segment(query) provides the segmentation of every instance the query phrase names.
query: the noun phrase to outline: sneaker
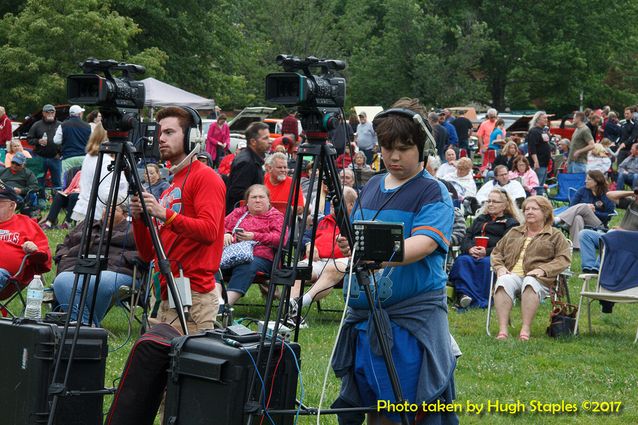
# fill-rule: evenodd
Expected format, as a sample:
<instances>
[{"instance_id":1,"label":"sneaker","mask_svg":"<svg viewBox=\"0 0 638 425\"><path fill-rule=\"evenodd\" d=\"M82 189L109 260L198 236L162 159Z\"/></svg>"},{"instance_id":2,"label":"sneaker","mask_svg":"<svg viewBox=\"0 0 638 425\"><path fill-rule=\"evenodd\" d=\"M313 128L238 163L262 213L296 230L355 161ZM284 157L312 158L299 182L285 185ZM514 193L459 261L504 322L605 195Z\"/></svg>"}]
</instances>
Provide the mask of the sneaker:
<instances>
[{"instance_id":1,"label":"sneaker","mask_svg":"<svg viewBox=\"0 0 638 425\"><path fill-rule=\"evenodd\" d=\"M39 224L42 229L45 230L49 230L53 228L53 225L48 221L43 222L45 223L41 223Z\"/></svg>"},{"instance_id":2,"label":"sneaker","mask_svg":"<svg viewBox=\"0 0 638 425\"><path fill-rule=\"evenodd\" d=\"M467 308L472 302L473 301L472 298L466 295L462 295L459 301L459 304L461 308Z\"/></svg>"},{"instance_id":3,"label":"sneaker","mask_svg":"<svg viewBox=\"0 0 638 425\"><path fill-rule=\"evenodd\" d=\"M290 300L289 310L289 314L292 318L293 317L297 316L299 308L299 305L302 301L301 297L297 297Z\"/></svg>"},{"instance_id":4,"label":"sneaker","mask_svg":"<svg viewBox=\"0 0 638 425\"><path fill-rule=\"evenodd\" d=\"M290 329L295 329L297 326L297 316L293 316L289 314L286 318L285 323ZM305 329L309 327L308 323L306 322L304 317L302 315L299 325L299 329Z\"/></svg>"}]
</instances>

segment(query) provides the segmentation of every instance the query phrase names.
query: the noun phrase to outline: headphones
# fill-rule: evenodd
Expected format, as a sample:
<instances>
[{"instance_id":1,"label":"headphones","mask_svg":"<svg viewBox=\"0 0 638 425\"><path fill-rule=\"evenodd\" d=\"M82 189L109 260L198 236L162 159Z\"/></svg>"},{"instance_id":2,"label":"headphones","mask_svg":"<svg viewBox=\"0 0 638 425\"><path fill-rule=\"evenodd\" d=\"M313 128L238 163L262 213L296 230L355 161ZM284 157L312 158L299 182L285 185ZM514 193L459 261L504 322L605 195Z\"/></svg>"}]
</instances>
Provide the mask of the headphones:
<instances>
[{"instance_id":1,"label":"headphones","mask_svg":"<svg viewBox=\"0 0 638 425\"><path fill-rule=\"evenodd\" d=\"M194 109L188 106L177 106L180 108L188 112L191 116L192 121L193 125L187 129L184 139L184 150L185 154L189 154L191 152L196 149L201 151L201 145L204 141L202 133L202 120L198 112Z\"/></svg>"},{"instance_id":2,"label":"headphones","mask_svg":"<svg viewBox=\"0 0 638 425\"><path fill-rule=\"evenodd\" d=\"M392 108L381 112L376 115L372 123L375 132L378 124L378 119L382 119L387 117L390 115L397 115L402 116L411 120L418 125L421 130L422 139L416 142L422 142L420 149L418 143L416 148L419 148L421 156L420 160L424 162L426 161L429 155L436 155L436 143L432 134L432 131L429 123L425 122L421 114L412 110L404 108Z\"/></svg>"}]
</instances>

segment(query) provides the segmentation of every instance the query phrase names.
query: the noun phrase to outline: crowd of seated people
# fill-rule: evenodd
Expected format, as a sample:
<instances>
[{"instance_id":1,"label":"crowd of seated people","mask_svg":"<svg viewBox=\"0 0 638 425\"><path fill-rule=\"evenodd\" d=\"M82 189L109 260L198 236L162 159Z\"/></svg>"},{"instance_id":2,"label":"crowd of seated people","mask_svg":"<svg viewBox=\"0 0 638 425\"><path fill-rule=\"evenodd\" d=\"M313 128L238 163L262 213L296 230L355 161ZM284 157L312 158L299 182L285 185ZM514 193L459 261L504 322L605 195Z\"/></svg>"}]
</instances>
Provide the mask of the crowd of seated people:
<instances>
[{"instance_id":1,"label":"crowd of seated people","mask_svg":"<svg viewBox=\"0 0 638 425\"><path fill-rule=\"evenodd\" d=\"M578 114L577 124L589 132L593 145L584 130L579 130L576 148L567 138L551 146L552 154L566 156L572 148L572 162L578 162L577 171L586 162L588 172L584 186L574 188L569 207L554 216L548 226L545 200L533 196L543 192L533 157L522 154L526 150L509 136L502 120L492 113L483 129L480 150L496 152L485 176L475 173L475 163L471 157L457 158L457 147L451 144L445 151L443 165L438 157L428 159L428 171L444 183L455 203L454 228L450 245L459 247L461 255L453 261L449 275L450 284L455 287L457 304L462 307L485 307L488 299L490 264L499 278L494 300L500 321L508 315L512 296L522 294L524 310L521 339L528 338L535 305L530 289L538 300L543 298L548 285L564 261L548 271L537 263L531 266L521 258L513 258L509 248L498 248L499 244L521 244L528 256L537 246L529 242L530 237L549 237L555 246L554 253L564 260L564 246L552 226L567 229L575 249L583 249L583 269L597 270L596 258L599 236L607 227L616 207L615 202L631 197L622 190L627 185L633 189L638 183L638 144L632 143L628 135L633 131L610 114L597 125ZM225 176L228 188L225 245L246 240L256 240L253 262L223 270L231 306L244 295L257 274L269 275L283 225L283 215L273 205L287 202L291 183L291 166L303 137L299 132L295 116L288 116L286 126L290 136L281 138L276 145L270 142L268 126L259 122L246 132L246 142L241 142L234 153L230 153L226 142L214 144L196 156ZM85 216L89 190L93 179L99 146L107 137L101 123L95 123L87 148L82 170L58 192L53 193L50 212L40 223L44 229L55 227L60 213L66 207L67 213L61 228L71 227L74 220L80 223ZM369 156L378 157L377 146L365 151L358 149L356 131L352 136L346 135L337 165L347 205L362 187L357 170L373 173ZM158 198L171 185L161 177L160 169L163 165L147 164L143 176L146 180L144 188ZM303 295L296 286L293 290L293 306L304 307L328 294L328 290L313 286ZM327 227L333 215L326 187L322 184L320 212L326 216L317 225ZM614 177L616 165L612 165L620 150L627 153L618 164L617 192L624 193L620 200L607 195L607 190ZM313 271L339 253L326 256L327 244L317 243ZM315 192L305 186L298 200L300 207L309 202L313 212ZM106 163L101 171L100 198L111 183ZM21 162L26 152L14 145L10 165ZM122 177L119 198L126 199L126 179ZM95 219L100 220L104 206L97 205ZM105 311L101 306L94 323L99 324ZM57 273L71 273L72 268L59 268ZM488 238L486 247L476 242L484 237ZM522 204L526 208L524 220L519 209ZM539 127L535 132L545 134L547 129ZM316 242L326 235L318 231ZM58 294L64 284L56 282ZM602 132L612 136L603 140ZM351 143L355 154L346 148ZM516 228L517 238L509 233ZM544 143L542 135L536 142ZM304 172L313 164L307 163Z\"/></svg>"}]
</instances>

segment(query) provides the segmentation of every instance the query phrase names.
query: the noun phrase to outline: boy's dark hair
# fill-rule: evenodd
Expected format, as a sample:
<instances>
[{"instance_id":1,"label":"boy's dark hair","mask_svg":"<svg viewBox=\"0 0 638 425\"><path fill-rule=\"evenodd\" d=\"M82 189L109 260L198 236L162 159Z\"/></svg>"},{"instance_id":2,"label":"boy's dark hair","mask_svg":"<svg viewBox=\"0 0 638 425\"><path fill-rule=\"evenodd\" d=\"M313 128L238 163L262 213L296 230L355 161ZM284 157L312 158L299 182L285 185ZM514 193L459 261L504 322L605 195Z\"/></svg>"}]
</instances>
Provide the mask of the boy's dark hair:
<instances>
[{"instance_id":1,"label":"boy's dark hair","mask_svg":"<svg viewBox=\"0 0 638 425\"><path fill-rule=\"evenodd\" d=\"M422 127L413 120L406 116L401 114L390 114L374 120L374 126L377 136L379 145L386 149L393 149L398 142L408 146L416 146L419 152L419 158L423 157L424 142L426 136ZM420 114L422 117L426 117L426 111L420 103L418 98L400 98L390 108L398 108L407 109Z\"/></svg>"},{"instance_id":2,"label":"boy's dark hair","mask_svg":"<svg viewBox=\"0 0 638 425\"><path fill-rule=\"evenodd\" d=\"M250 146L250 141L254 139L255 141L258 137L259 130L265 129L269 129L269 125L263 122L258 121L253 123L245 130L245 137L247 146Z\"/></svg>"},{"instance_id":3,"label":"boy's dark hair","mask_svg":"<svg viewBox=\"0 0 638 425\"><path fill-rule=\"evenodd\" d=\"M195 124L191 115L188 111L182 108L174 106L170 106L162 109L157 113L156 117L156 121L158 122L165 118L174 117L178 119L179 124L182 129L184 136L188 133L189 128L193 127Z\"/></svg>"}]
</instances>

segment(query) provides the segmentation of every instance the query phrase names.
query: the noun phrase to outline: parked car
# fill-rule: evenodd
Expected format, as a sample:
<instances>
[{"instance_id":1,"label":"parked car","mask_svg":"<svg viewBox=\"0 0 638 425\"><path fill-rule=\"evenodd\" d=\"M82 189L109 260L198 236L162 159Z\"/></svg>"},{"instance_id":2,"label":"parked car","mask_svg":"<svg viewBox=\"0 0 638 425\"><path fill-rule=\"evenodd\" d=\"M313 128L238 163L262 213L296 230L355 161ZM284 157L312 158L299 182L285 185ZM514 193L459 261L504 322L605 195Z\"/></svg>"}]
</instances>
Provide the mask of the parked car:
<instances>
[{"instance_id":1,"label":"parked car","mask_svg":"<svg viewBox=\"0 0 638 425\"><path fill-rule=\"evenodd\" d=\"M564 115L560 120L554 120L550 122L550 132L555 135L561 138L566 138L571 140L573 134L575 130L575 126L573 124L573 113Z\"/></svg>"},{"instance_id":2,"label":"parked car","mask_svg":"<svg viewBox=\"0 0 638 425\"><path fill-rule=\"evenodd\" d=\"M267 117L277 109L272 107L246 107L237 115L228 121L228 123L230 130L230 151L234 152L238 143L245 140L244 134L249 125L257 121L262 121L266 122ZM213 119L202 119L202 133L205 138L211 125L217 121ZM269 126L271 134L270 137L273 138L274 123L267 122ZM277 138L279 135L275 135Z\"/></svg>"}]
</instances>

